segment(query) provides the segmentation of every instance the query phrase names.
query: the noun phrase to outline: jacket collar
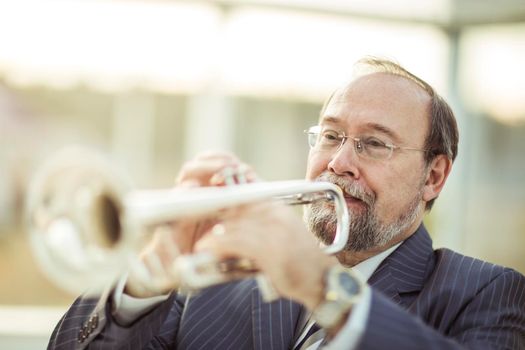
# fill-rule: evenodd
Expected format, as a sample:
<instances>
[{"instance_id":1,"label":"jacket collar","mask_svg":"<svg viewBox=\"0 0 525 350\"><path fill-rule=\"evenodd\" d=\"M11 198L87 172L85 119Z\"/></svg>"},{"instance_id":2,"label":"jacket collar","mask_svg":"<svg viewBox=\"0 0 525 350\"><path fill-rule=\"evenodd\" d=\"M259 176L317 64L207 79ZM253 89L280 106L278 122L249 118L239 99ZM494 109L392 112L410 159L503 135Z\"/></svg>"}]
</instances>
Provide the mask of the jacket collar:
<instances>
[{"instance_id":1,"label":"jacket collar","mask_svg":"<svg viewBox=\"0 0 525 350\"><path fill-rule=\"evenodd\" d=\"M420 291L432 270L434 265L432 241L425 227L422 223L414 234L408 238L390 255L383 261L368 281L370 285L381 291L397 303L402 303L400 294Z\"/></svg>"},{"instance_id":2,"label":"jacket collar","mask_svg":"<svg viewBox=\"0 0 525 350\"><path fill-rule=\"evenodd\" d=\"M395 302L402 304L401 294L420 291L434 266L432 240L422 223L414 234L408 238L380 264L378 268L369 279L369 284L382 292ZM281 348L283 339L294 339L293 334L297 331L296 328L301 311L301 306L289 300L280 299L271 303L263 302L258 289L254 285L252 291L252 320L254 344L255 349ZM278 324L278 327L271 327L272 324ZM286 343L285 347L290 345Z\"/></svg>"}]
</instances>

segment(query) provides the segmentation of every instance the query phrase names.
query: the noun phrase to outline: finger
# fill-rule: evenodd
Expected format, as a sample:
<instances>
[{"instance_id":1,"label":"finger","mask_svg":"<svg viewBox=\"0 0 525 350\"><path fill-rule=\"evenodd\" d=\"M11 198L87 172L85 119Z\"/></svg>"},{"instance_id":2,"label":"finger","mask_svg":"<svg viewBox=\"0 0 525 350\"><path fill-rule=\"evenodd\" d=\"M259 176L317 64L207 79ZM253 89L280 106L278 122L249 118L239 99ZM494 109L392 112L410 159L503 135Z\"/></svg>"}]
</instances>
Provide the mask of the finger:
<instances>
[{"instance_id":1,"label":"finger","mask_svg":"<svg viewBox=\"0 0 525 350\"><path fill-rule=\"evenodd\" d=\"M181 179L180 181L178 180L176 180L177 184L177 187L186 188L193 188L200 187L200 181L193 179L189 178L191 179L184 179L186 180Z\"/></svg>"},{"instance_id":2,"label":"finger","mask_svg":"<svg viewBox=\"0 0 525 350\"><path fill-rule=\"evenodd\" d=\"M250 183L258 181L260 181L256 173L252 167L246 163L240 163L238 167L239 178L238 181L240 183Z\"/></svg>"},{"instance_id":3,"label":"finger","mask_svg":"<svg viewBox=\"0 0 525 350\"><path fill-rule=\"evenodd\" d=\"M219 173L229 167L235 169L240 165L240 162L229 159L210 159L208 160L193 160L184 164L176 180L176 185L179 185L189 180L197 182L199 186L209 186L213 176Z\"/></svg>"},{"instance_id":4,"label":"finger","mask_svg":"<svg viewBox=\"0 0 525 350\"><path fill-rule=\"evenodd\" d=\"M158 229L160 230L158 240L158 244L163 247L164 255L164 261L167 261L167 265L171 266L172 263L175 258L180 255L180 251L173 236L176 236L176 231L175 233L169 225L165 225Z\"/></svg>"},{"instance_id":5,"label":"finger","mask_svg":"<svg viewBox=\"0 0 525 350\"><path fill-rule=\"evenodd\" d=\"M220 170L212 176L210 180L210 184L214 186L227 186L250 183L258 181L257 175L253 169L248 164L244 163L239 163L237 164L229 165Z\"/></svg>"},{"instance_id":6,"label":"finger","mask_svg":"<svg viewBox=\"0 0 525 350\"><path fill-rule=\"evenodd\" d=\"M221 214L220 217L222 221L228 221L241 219L251 217L261 217L265 214L272 210L279 210L280 206L271 199L266 200L261 200L256 202L228 207L221 210Z\"/></svg>"},{"instance_id":7,"label":"finger","mask_svg":"<svg viewBox=\"0 0 525 350\"><path fill-rule=\"evenodd\" d=\"M176 180L176 184L178 185L186 181L190 180L198 182L202 186L206 185L211 177L216 173L228 166L234 165L234 163L226 161L219 159L211 159L206 161L204 160L192 160L184 164Z\"/></svg>"},{"instance_id":8,"label":"finger","mask_svg":"<svg viewBox=\"0 0 525 350\"><path fill-rule=\"evenodd\" d=\"M158 255L153 252L149 252L151 253L145 255L143 259L144 259L144 264L148 267L149 271L150 274L152 278L159 278L166 275L167 274L165 265Z\"/></svg>"},{"instance_id":9,"label":"finger","mask_svg":"<svg viewBox=\"0 0 525 350\"><path fill-rule=\"evenodd\" d=\"M211 234L216 235L224 235L226 232L225 226L221 223L216 223L211 229Z\"/></svg>"},{"instance_id":10,"label":"finger","mask_svg":"<svg viewBox=\"0 0 525 350\"><path fill-rule=\"evenodd\" d=\"M212 182L216 185L220 185L222 184L226 186L231 186L236 184L237 182L236 177L237 169L232 166L227 166L219 172L214 175L210 181L211 182Z\"/></svg>"},{"instance_id":11,"label":"finger","mask_svg":"<svg viewBox=\"0 0 525 350\"><path fill-rule=\"evenodd\" d=\"M206 151L198 154L190 161L186 162L183 166L176 180L176 185L181 185L185 187L208 186L221 186L254 182L258 180L257 175L250 166L241 162L233 153L222 151ZM230 174L222 173L226 171Z\"/></svg>"},{"instance_id":12,"label":"finger","mask_svg":"<svg viewBox=\"0 0 525 350\"><path fill-rule=\"evenodd\" d=\"M257 177L255 172L252 167L245 163L242 163L238 166L237 171L237 182L238 184L242 184L249 183L257 181Z\"/></svg>"},{"instance_id":13,"label":"finger","mask_svg":"<svg viewBox=\"0 0 525 350\"><path fill-rule=\"evenodd\" d=\"M234 163L238 163L240 162L237 156L230 152L224 151L220 151L210 150L212 151L207 151L201 152L196 155L194 159L199 160L210 160L214 159L219 160L230 161Z\"/></svg>"},{"instance_id":14,"label":"finger","mask_svg":"<svg viewBox=\"0 0 525 350\"><path fill-rule=\"evenodd\" d=\"M178 283L178 279L172 268L172 264L166 266L159 256L154 252L150 252L144 255L138 263L133 266L132 273L132 282L135 288L140 287L150 292L154 294L161 294L167 291L167 290L175 288Z\"/></svg>"},{"instance_id":15,"label":"finger","mask_svg":"<svg viewBox=\"0 0 525 350\"><path fill-rule=\"evenodd\" d=\"M218 221L215 217L202 217L194 219L187 219L175 222L172 223L172 239L175 243L180 251L181 254L187 254L191 253L196 242L205 235L209 234L211 229Z\"/></svg>"},{"instance_id":16,"label":"finger","mask_svg":"<svg viewBox=\"0 0 525 350\"><path fill-rule=\"evenodd\" d=\"M170 225L163 225L156 228L153 234L153 237L150 242L142 252L139 257L143 260L147 260L149 255L155 255L159 261L151 264L159 264L164 267L169 267L175 258L180 255L180 251L175 241L175 233Z\"/></svg>"},{"instance_id":17,"label":"finger","mask_svg":"<svg viewBox=\"0 0 525 350\"><path fill-rule=\"evenodd\" d=\"M205 252L210 253L217 257L220 260L231 258L250 258L255 257L254 251L256 251L256 244L254 240L247 239L241 235L231 235L227 233L223 235L209 235L204 237L195 244L195 251L198 253Z\"/></svg>"}]
</instances>

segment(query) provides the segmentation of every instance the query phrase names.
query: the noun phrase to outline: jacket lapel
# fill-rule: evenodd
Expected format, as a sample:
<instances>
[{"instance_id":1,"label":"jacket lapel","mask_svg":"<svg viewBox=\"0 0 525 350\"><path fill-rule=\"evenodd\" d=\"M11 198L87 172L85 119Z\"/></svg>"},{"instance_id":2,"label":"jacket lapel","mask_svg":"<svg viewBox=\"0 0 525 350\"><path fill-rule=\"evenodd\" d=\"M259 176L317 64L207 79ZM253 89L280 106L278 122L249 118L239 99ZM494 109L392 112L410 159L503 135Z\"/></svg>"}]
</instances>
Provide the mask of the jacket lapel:
<instances>
[{"instance_id":1,"label":"jacket lapel","mask_svg":"<svg viewBox=\"0 0 525 350\"><path fill-rule=\"evenodd\" d=\"M395 302L408 307L411 299L404 296L421 290L434 264L432 241L423 224L422 224L415 233L403 242L403 244L385 259L371 277L368 282L372 287L380 291ZM252 288L252 316L254 348L259 350L276 349L286 349L291 348L293 339L297 336L294 332L300 317L301 305L285 299L280 299L271 303L266 303L262 301L258 288Z\"/></svg>"},{"instance_id":2,"label":"jacket lapel","mask_svg":"<svg viewBox=\"0 0 525 350\"><path fill-rule=\"evenodd\" d=\"M380 291L396 303L401 304L408 308L411 298L403 298L403 294L420 292L423 286L433 268L434 263L433 254L432 241L423 224L421 224L417 231L407 239L390 255L383 261L368 281L371 286Z\"/></svg>"}]
</instances>

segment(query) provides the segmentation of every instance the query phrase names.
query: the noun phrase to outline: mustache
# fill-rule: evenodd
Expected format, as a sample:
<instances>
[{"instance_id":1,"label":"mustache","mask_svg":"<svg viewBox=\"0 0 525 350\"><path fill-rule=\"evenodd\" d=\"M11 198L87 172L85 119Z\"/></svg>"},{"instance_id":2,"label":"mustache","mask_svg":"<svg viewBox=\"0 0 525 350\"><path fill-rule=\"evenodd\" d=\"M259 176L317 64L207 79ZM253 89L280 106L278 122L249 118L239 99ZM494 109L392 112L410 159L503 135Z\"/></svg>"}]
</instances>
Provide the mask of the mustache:
<instances>
[{"instance_id":1,"label":"mustache","mask_svg":"<svg viewBox=\"0 0 525 350\"><path fill-rule=\"evenodd\" d=\"M373 206L375 202L375 195L367 190L360 184L354 181L349 180L340 176L330 173L323 173L314 180L316 181L323 181L330 182L340 187L343 191L345 196L350 196L358 199L362 201L369 206Z\"/></svg>"}]
</instances>

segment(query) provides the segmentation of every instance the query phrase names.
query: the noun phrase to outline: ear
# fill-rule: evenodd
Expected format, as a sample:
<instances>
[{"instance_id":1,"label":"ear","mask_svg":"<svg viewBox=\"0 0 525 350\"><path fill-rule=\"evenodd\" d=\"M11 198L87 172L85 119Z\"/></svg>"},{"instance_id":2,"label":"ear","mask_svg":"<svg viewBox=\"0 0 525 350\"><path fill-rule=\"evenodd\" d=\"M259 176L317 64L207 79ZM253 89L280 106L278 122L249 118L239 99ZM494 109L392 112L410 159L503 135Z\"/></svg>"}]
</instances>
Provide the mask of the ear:
<instances>
[{"instance_id":1,"label":"ear","mask_svg":"<svg viewBox=\"0 0 525 350\"><path fill-rule=\"evenodd\" d=\"M427 176L423 190L423 200L427 202L437 197L441 191L451 170L452 166L452 162L446 155L440 154L435 157L432 161L428 169Z\"/></svg>"}]
</instances>

